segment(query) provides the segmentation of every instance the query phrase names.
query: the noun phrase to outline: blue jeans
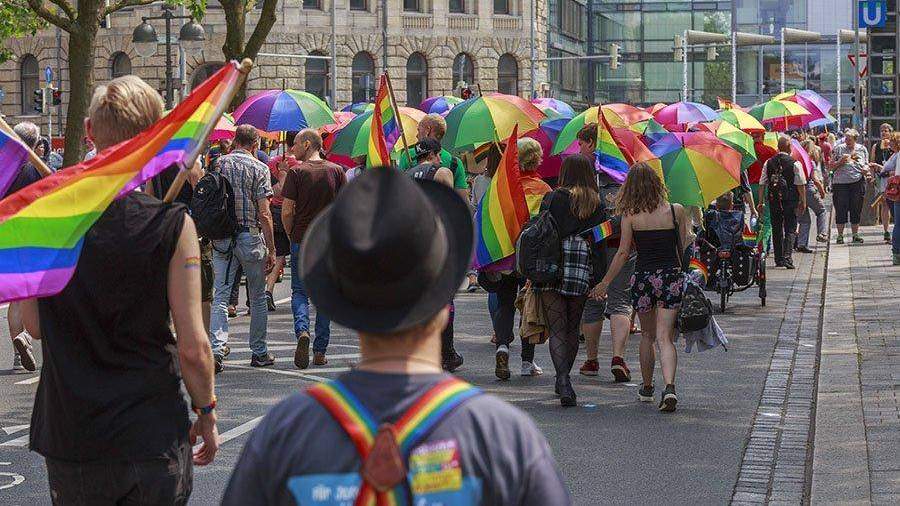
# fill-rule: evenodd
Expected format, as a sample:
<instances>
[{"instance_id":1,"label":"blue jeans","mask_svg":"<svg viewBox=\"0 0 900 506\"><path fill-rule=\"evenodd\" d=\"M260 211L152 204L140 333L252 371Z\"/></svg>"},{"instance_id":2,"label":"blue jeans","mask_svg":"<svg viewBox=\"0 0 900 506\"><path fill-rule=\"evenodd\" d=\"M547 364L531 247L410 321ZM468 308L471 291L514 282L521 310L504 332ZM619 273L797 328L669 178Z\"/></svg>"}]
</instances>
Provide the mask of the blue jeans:
<instances>
[{"instance_id":1,"label":"blue jeans","mask_svg":"<svg viewBox=\"0 0 900 506\"><path fill-rule=\"evenodd\" d=\"M249 344L253 355L265 355L268 351L266 342L268 313L265 292L265 266L266 248L261 234L252 234L246 231L238 234L234 240L233 249L229 250L232 240L213 240L213 254L214 290L211 312L209 337L213 354L222 355L222 348L228 341L228 327L227 308L233 283L240 283L236 276L238 265L242 266L246 278L249 295L251 318L249 332Z\"/></svg>"},{"instance_id":2,"label":"blue jeans","mask_svg":"<svg viewBox=\"0 0 900 506\"><path fill-rule=\"evenodd\" d=\"M309 333L310 318L309 313L309 299L299 272L299 256L300 244L291 242L291 253L290 257L291 267L291 286L292 292L291 303L293 315L295 336L305 332ZM317 310L315 325L315 338L313 342L313 352L325 353L330 339L330 319Z\"/></svg>"},{"instance_id":3,"label":"blue jeans","mask_svg":"<svg viewBox=\"0 0 900 506\"><path fill-rule=\"evenodd\" d=\"M900 254L900 202L893 202L894 216L894 226L892 234L892 254Z\"/></svg>"}]
</instances>

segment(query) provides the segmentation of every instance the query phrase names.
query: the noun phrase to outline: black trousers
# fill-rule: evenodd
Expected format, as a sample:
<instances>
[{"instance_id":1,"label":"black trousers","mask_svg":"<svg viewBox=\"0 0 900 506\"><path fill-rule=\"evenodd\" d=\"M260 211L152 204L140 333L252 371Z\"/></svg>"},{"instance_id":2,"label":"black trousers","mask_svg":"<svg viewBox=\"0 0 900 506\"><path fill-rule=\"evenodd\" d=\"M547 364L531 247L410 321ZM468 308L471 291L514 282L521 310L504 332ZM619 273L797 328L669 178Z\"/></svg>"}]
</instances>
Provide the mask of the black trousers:
<instances>
[{"instance_id":1,"label":"black trousers","mask_svg":"<svg viewBox=\"0 0 900 506\"><path fill-rule=\"evenodd\" d=\"M193 476L191 446L186 442L160 458L146 460L80 463L67 462L46 458L51 501L56 506L149 505L182 505L187 503L193 487Z\"/></svg>"},{"instance_id":2,"label":"black trousers","mask_svg":"<svg viewBox=\"0 0 900 506\"><path fill-rule=\"evenodd\" d=\"M865 195L865 179L852 183L837 183L833 184L833 200L835 219L835 224L844 224L848 223L858 225L861 220L861 213Z\"/></svg>"},{"instance_id":3,"label":"black trousers","mask_svg":"<svg viewBox=\"0 0 900 506\"><path fill-rule=\"evenodd\" d=\"M792 252L797 230L797 220L796 209L800 202L788 201L770 202L770 213L772 228L772 240L775 258L776 262L780 263L785 262L792 262Z\"/></svg>"},{"instance_id":4,"label":"black trousers","mask_svg":"<svg viewBox=\"0 0 900 506\"><path fill-rule=\"evenodd\" d=\"M492 316L492 323L498 347L502 345L510 346L515 338L514 326L516 309L515 302L520 286L519 279L515 276L509 276L503 275L496 293L498 304L497 310ZM524 362L534 362L535 345L523 340L521 357Z\"/></svg>"}]
</instances>

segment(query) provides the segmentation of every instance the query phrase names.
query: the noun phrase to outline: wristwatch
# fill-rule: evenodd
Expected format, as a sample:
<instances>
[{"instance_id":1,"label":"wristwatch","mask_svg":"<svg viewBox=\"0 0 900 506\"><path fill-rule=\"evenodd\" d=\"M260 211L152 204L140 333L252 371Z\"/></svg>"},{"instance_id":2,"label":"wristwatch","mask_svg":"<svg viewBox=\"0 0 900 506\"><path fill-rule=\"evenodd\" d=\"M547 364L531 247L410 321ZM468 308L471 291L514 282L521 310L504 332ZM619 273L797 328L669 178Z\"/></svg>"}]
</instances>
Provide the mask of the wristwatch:
<instances>
[{"instance_id":1,"label":"wristwatch","mask_svg":"<svg viewBox=\"0 0 900 506\"><path fill-rule=\"evenodd\" d=\"M204 407L197 407L192 405L191 407L194 412L198 415L204 415L208 414L213 411L216 407L217 403L217 399L215 395L214 395L210 404Z\"/></svg>"}]
</instances>

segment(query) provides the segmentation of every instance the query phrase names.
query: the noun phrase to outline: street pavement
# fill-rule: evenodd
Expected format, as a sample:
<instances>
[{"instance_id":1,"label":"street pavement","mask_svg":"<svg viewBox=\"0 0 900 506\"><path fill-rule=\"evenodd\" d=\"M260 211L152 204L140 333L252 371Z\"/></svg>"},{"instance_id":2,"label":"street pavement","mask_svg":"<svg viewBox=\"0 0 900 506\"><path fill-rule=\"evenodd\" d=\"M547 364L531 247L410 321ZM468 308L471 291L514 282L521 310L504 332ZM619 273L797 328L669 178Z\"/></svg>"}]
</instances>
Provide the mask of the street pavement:
<instances>
[{"instance_id":1,"label":"street pavement","mask_svg":"<svg viewBox=\"0 0 900 506\"><path fill-rule=\"evenodd\" d=\"M710 504L775 502L796 503L809 498L812 473L815 402L822 300L827 247L817 244L815 254L796 255L797 270L770 269L767 305L762 308L754 287L733 297L725 314L715 316L730 340L728 348L689 354L680 352L677 380L679 407L675 414L660 414L654 404L637 402L636 384L614 384L606 366L610 360L608 331L601 341L601 376L592 378L577 375L584 351L580 353L573 380L579 407L563 409L553 394L553 370L546 345L537 347L537 360L546 373L533 379L518 376L520 346L514 344L511 355L512 379L503 383L493 376L493 347L489 341L491 332L484 293L460 293L456 300L456 343L466 362L457 374L526 411L546 435L577 504ZM276 312L269 315L269 344L277 359L275 368L251 369L246 339L249 317L232 319L231 353L224 372L216 377L220 433L224 441L214 464L196 469L192 504L217 504L249 432L270 407L283 398L320 380L334 378L358 360L357 340L345 329L334 328L327 366L300 371L292 366L293 340L289 303L282 299ZM12 359L4 321L0 330L0 484L0 504L26 505L50 504L42 458L27 451L27 428L38 375L8 372ZM868 398L867 423L881 431L878 446L871 446L880 464L896 467L897 415L884 406L897 406L897 347L896 317L892 328L882 322L885 345L893 352L863 372L872 372L872 388L862 391ZM896 293L898 271L895 267L881 287L890 291L859 295L871 304L872 298L883 297L881 309L897 308L889 294ZM638 380L637 334L629 340L626 360ZM882 271L868 273L865 259L856 259L855 266L863 276L879 277ZM873 468L874 481L893 476L889 467ZM860 249L888 257L884 246L870 243ZM277 287L276 300L289 297L288 279Z\"/></svg>"}]
</instances>

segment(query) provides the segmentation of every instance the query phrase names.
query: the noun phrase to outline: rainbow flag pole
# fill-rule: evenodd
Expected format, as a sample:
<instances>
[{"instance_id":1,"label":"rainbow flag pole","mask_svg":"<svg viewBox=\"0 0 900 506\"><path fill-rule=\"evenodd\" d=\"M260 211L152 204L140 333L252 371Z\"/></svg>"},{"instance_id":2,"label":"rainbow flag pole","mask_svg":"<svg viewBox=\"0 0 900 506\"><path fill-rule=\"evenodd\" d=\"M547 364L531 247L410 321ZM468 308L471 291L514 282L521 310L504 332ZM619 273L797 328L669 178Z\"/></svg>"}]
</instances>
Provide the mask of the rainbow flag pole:
<instances>
[{"instance_id":1,"label":"rainbow flag pole","mask_svg":"<svg viewBox=\"0 0 900 506\"><path fill-rule=\"evenodd\" d=\"M388 166L393 164L390 153L393 142L389 148L385 126L394 123L390 130L392 134L397 130L397 123L401 120L392 105L386 74L382 74L374 104L374 108L372 113L366 163L366 167Z\"/></svg>"},{"instance_id":2,"label":"rainbow flag pole","mask_svg":"<svg viewBox=\"0 0 900 506\"><path fill-rule=\"evenodd\" d=\"M592 234L595 242L600 242L610 237L614 234L614 228L613 224L611 220L608 220L592 228Z\"/></svg>"},{"instance_id":3,"label":"rainbow flag pole","mask_svg":"<svg viewBox=\"0 0 900 506\"><path fill-rule=\"evenodd\" d=\"M400 134L400 138L403 144L403 152L409 162L409 168L414 165L413 161L409 157L409 147L407 143L405 133L403 129L403 124L397 104L389 73L385 70L384 74L389 96L391 103L391 107L393 108L396 118Z\"/></svg>"}]
</instances>

